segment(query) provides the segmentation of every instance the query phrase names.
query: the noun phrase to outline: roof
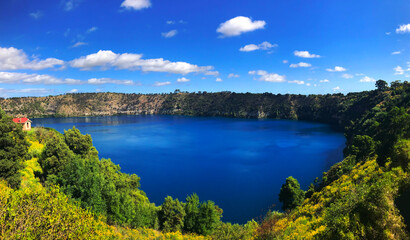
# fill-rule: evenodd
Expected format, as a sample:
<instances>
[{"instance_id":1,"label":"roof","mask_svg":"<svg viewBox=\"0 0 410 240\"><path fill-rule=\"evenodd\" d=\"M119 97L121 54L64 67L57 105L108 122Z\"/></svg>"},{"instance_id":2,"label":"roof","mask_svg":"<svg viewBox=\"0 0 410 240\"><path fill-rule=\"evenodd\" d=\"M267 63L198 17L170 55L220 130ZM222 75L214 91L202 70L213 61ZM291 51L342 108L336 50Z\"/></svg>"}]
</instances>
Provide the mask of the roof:
<instances>
[{"instance_id":1,"label":"roof","mask_svg":"<svg viewBox=\"0 0 410 240\"><path fill-rule=\"evenodd\" d=\"M18 123L24 123L31 120L27 119L29 118L15 118L14 117L13 122Z\"/></svg>"}]
</instances>

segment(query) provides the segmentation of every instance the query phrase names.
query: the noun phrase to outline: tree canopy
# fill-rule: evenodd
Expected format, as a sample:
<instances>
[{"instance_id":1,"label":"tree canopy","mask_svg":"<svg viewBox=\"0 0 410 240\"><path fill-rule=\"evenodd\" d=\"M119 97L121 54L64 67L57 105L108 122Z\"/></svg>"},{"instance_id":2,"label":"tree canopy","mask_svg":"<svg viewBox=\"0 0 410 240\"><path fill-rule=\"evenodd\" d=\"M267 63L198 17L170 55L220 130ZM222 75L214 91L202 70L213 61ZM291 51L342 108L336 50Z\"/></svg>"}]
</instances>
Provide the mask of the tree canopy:
<instances>
[{"instance_id":1,"label":"tree canopy","mask_svg":"<svg viewBox=\"0 0 410 240\"><path fill-rule=\"evenodd\" d=\"M29 145L25 138L25 134L22 130L22 126L13 122L11 117L10 117L0 108L0 178L4 178L8 183L11 187L15 188L19 186L21 181L21 175L19 171L24 167L23 163L26 159L28 147Z\"/></svg>"},{"instance_id":2,"label":"tree canopy","mask_svg":"<svg viewBox=\"0 0 410 240\"><path fill-rule=\"evenodd\" d=\"M279 201L283 203L282 208L284 210L290 210L298 206L303 202L305 193L304 192L304 191L300 189L300 185L298 181L294 178L291 176L286 179L286 183L282 185L279 195Z\"/></svg>"}]
</instances>

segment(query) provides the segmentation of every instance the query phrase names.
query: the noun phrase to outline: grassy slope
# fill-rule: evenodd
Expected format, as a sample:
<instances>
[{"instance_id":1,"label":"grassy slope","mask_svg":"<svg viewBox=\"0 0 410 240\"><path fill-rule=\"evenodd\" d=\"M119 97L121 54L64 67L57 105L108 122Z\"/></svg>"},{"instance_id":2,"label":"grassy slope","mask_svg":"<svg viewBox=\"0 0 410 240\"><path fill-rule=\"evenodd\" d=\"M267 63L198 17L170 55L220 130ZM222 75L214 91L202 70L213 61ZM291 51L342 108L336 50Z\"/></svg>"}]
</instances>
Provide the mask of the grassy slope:
<instances>
[{"instance_id":1,"label":"grassy slope","mask_svg":"<svg viewBox=\"0 0 410 240\"><path fill-rule=\"evenodd\" d=\"M408 179L409 175L399 167L391 169L379 167L374 159L361 164L357 164L349 174L344 175L324 188L319 192L314 193L312 197L305 200L301 206L286 214L274 216L266 219L259 232L259 237L266 239L274 238L281 239L406 239L405 225L394 203L394 199L399 189Z\"/></svg>"}]
</instances>

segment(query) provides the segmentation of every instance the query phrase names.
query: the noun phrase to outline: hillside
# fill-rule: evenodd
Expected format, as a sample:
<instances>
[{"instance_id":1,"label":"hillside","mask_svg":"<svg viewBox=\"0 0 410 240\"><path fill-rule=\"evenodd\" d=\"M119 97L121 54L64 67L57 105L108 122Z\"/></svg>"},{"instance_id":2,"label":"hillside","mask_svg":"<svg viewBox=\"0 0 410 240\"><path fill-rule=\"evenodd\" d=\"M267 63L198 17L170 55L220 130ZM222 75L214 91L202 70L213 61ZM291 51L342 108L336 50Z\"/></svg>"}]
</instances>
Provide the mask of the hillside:
<instances>
[{"instance_id":1,"label":"hillside","mask_svg":"<svg viewBox=\"0 0 410 240\"><path fill-rule=\"evenodd\" d=\"M255 118L292 119L316 121L343 126L364 113L388 96L388 93L381 91L375 91L356 93L351 93L346 96L342 94L312 95L275 95L269 93L259 94L224 92L212 93L201 92L195 93L177 92L166 94L148 94L96 93L82 93L43 97L8 98L0 100L0 105L7 114L19 117L52 117L97 116L127 114L153 114L207 116L217 116L232 117Z\"/></svg>"},{"instance_id":2,"label":"hillside","mask_svg":"<svg viewBox=\"0 0 410 240\"><path fill-rule=\"evenodd\" d=\"M73 236L96 236L103 239L117 238L134 239L191 239L198 238L221 239L409 239L409 206L407 201L410 190L410 84L395 82L389 87L379 81L378 90L344 95L339 94L319 96L220 93L179 93L159 95L135 95L107 93L85 94L72 94L42 98L17 98L1 100L1 104L9 114L18 114L30 106L39 106L28 110L28 117L45 115L66 116L82 115L80 109L90 115L126 113L121 111L129 108L144 114L180 114L200 116L225 116L234 117L300 119L329 123L344 128L347 141L343 161L336 164L313 183L307 191L301 190L296 179L288 178L282 189L294 183L281 201L288 203L282 212L268 212L265 218L258 223L251 221L244 225L225 223L219 221L223 211L211 201L201 201L194 193L183 202L168 196L161 206L154 206L139 186L139 176L121 173L119 166L108 159L100 159L89 135L82 135L75 127L61 134L51 129L36 129L28 133L22 132L2 110L0 117L0 141L3 145L0 160L0 177L4 179L0 185L0 229L4 238L34 238L43 234L49 238L69 238ZM142 106L139 99L146 99ZM125 103L128 97L131 103ZM37 219L32 222L25 219Z\"/></svg>"}]
</instances>

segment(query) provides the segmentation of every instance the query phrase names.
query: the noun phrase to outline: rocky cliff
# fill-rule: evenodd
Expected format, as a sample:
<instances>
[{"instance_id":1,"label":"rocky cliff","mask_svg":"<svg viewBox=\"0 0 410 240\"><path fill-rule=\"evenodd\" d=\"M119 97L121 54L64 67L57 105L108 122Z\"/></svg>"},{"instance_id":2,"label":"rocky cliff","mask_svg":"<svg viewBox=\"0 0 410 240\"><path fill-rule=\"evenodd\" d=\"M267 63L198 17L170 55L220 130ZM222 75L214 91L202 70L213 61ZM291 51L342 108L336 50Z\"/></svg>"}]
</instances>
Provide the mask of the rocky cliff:
<instances>
[{"instance_id":1,"label":"rocky cliff","mask_svg":"<svg viewBox=\"0 0 410 240\"><path fill-rule=\"evenodd\" d=\"M353 93L346 95L339 94L315 95L276 95L268 93L259 94L226 92L210 93L205 92L193 93L145 94L99 93L89 93L67 94L57 96L12 98L0 100L0 105L8 114L18 117L40 117L97 116L125 114L129 115L142 114L157 114L203 116L216 116L252 118L295 119L324 122L342 126L374 107L386 97L387 92L371 91L369 92Z\"/></svg>"}]
</instances>

